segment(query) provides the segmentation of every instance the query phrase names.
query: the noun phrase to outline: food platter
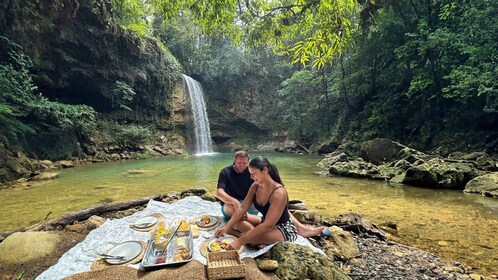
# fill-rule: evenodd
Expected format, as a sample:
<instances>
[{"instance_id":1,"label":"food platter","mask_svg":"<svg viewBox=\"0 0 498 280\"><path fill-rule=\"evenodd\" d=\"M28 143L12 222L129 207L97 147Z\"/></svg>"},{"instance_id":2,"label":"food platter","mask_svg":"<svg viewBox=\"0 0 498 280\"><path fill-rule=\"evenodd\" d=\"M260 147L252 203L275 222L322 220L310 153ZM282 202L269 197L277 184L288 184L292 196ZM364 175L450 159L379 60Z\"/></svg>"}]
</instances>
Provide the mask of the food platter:
<instances>
[{"instance_id":1,"label":"food platter","mask_svg":"<svg viewBox=\"0 0 498 280\"><path fill-rule=\"evenodd\" d=\"M119 244L110 249L106 254L110 256L119 256L116 258L106 258L106 262L110 264L120 264L128 262L133 259L137 257L142 251L142 244L138 241L128 241Z\"/></svg>"},{"instance_id":2,"label":"food platter","mask_svg":"<svg viewBox=\"0 0 498 280\"><path fill-rule=\"evenodd\" d=\"M153 216L146 216L136 221L133 225L134 227L139 228L145 228L150 227L156 224L158 220L158 218Z\"/></svg>"},{"instance_id":3,"label":"food platter","mask_svg":"<svg viewBox=\"0 0 498 280\"><path fill-rule=\"evenodd\" d=\"M160 246L156 246L154 240L154 235L153 233L147 243L147 247L143 258L141 264L144 269L152 269L160 267L181 264L191 261L193 257L193 239L191 229L183 231L178 231L178 234L173 235L170 240L166 243L166 247Z\"/></svg>"},{"instance_id":4,"label":"food platter","mask_svg":"<svg viewBox=\"0 0 498 280\"><path fill-rule=\"evenodd\" d=\"M203 228L210 227L214 225L218 222L218 218L213 216L206 215L202 215L196 223L198 226Z\"/></svg>"},{"instance_id":5,"label":"food platter","mask_svg":"<svg viewBox=\"0 0 498 280\"><path fill-rule=\"evenodd\" d=\"M208 251L212 252L225 251L226 251L226 246L236 239L233 238L235 237L225 236L221 236L223 237L216 238L210 241L209 242L207 247Z\"/></svg>"}]
</instances>

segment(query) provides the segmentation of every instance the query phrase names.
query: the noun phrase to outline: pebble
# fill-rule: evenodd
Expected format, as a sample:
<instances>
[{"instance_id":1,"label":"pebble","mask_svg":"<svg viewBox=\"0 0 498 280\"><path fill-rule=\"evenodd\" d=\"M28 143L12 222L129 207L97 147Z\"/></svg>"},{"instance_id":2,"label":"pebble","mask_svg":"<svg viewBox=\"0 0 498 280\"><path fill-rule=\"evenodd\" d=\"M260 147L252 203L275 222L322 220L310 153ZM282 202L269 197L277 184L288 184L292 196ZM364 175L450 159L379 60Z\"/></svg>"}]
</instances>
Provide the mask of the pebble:
<instances>
[{"instance_id":1,"label":"pebble","mask_svg":"<svg viewBox=\"0 0 498 280\"><path fill-rule=\"evenodd\" d=\"M263 259L261 260L257 260L257 264L260 269L264 271L273 271L277 269L279 265L277 261L275 260L267 259Z\"/></svg>"}]
</instances>

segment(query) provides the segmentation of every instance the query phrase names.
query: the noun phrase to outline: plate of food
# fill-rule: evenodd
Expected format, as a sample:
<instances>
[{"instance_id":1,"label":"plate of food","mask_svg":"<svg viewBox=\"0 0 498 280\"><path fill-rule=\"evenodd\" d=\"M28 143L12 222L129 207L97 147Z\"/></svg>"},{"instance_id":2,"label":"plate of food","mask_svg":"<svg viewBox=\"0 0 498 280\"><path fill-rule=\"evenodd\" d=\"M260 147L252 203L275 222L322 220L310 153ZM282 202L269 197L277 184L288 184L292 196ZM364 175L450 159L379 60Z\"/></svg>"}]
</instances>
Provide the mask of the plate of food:
<instances>
[{"instance_id":1,"label":"plate of food","mask_svg":"<svg viewBox=\"0 0 498 280\"><path fill-rule=\"evenodd\" d=\"M195 223L200 227L210 227L214 225L218 222L218 218L208 215L202 215L198 221Z\"/></svg>"},{"instance_id":2,"label":"plate of food","mask_svg":"<svg viewBox=\"0 0 498 280\"><path fill-rule=\"evenodd\" d=\"M146 216L136 221L133 225L134 227L139 228L146 228L155 225L158 219L157 217L151 216Z\"/></svg>"},{"instance_id":3,"label":"plate of food","mask_svg":"<svg viewBox=\"0 0 498 280\"><path fill-rule=\"evenodd\" d=\"M226 236L221 236L223 237L216 238L212 240L208 243L208 250L211 252L225 251L227 250L227 246L235 239L234 237Z\"/></svg>"},{"instance_id":4,"label":"plate of food","mask_svg":"<svg viewBox=\"0 0 498 280\"><path fill-rule=\"evenodd\" d=\"M119 244L110 249L105 255L109 256L104 259L110 264L120 264L128 262L137 257L141 253L143 248L142 244L138 241L128 241Z\"/></svg>"}]
</instances>

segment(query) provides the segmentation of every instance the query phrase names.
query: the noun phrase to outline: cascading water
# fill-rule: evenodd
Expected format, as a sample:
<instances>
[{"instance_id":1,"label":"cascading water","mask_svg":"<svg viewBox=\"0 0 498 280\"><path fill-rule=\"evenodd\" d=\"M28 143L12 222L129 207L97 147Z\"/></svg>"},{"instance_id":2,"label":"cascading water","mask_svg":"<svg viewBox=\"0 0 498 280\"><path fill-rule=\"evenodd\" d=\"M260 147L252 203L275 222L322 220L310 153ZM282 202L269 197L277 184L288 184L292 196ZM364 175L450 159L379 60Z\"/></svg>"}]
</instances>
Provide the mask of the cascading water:
<instances>
[{"instance_id":1,"label":"cascading water","mask_svg":"<svg viewBox=\"0 0 498 280\"><path fill-rule=\"evenodd\" d=\"M183 75L183 78L187 87L187 90L190 101L193 118L194 127L195 147L195 155L202 155L211 154L213 153L209 123L207 115L205 103L204 99L204 95L201 84L192 78L186 75Z\"/></svg>"}]
</instances>

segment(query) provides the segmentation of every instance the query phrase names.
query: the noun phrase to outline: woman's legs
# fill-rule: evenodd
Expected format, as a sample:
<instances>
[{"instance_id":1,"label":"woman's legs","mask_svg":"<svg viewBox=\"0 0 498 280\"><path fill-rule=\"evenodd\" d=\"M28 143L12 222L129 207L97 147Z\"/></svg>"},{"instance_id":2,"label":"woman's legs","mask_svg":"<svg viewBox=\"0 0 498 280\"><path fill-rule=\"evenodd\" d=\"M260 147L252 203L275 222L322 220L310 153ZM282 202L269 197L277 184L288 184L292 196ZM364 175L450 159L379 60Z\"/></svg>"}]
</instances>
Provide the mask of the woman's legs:
<instances>
[{"instance_id":1,"label":"woman's legs","mask_svg":"<svg viewBox=\"0 0 498 280\"><path fill-rule=\"evenodd\" d=\"M250 243L250 245L256 246L273 244L274 243L280 241L284 241L284 238L280 230L274 227L271 231L264 234L258 237L258 239L257 243ZM246 233L242 233L242 235L244 234Z\"/></svg>"},{"instance_id":2,"label":"woman's legs","mask_svg":"<svg viewBox=\"0 0 498 280\"><path fill-rule=\"evenodd\" d=\"M246 213L243 220L236 222L234 226L239 232L246 232L250 230L256 226L261 223L261 217L257 215L249 214L251 213ZM223 209L224 214L225 214L231 217L234 213L234 209L232 205L230 204L224 204L222 209Z\"/></svg>"},{"instance_id":3,"label":"woman's legs","mask_svg":"<svg viewBox=\"0 0 498 280\"><path fill-rule=\"evenodd\" d=\"M324 228L323 226L317 227L308 227L304 225L295 218L293 214L289 211L290 216L292 220L296 227L298 234L306 238L309 237L316 236L321 234Z\"/></svg>"}]
</instances>

